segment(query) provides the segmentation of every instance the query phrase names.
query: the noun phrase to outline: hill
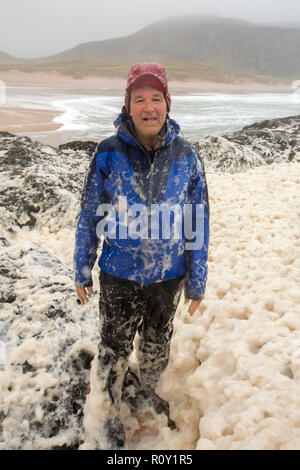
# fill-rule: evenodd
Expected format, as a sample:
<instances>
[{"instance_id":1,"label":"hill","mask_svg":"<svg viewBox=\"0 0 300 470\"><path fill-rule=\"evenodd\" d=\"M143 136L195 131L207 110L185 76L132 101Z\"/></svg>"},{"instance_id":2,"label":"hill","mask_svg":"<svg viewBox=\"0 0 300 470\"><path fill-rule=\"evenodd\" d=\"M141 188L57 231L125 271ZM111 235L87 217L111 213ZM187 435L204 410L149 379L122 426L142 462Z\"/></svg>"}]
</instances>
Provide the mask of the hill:
<instances>
[{"instance_id":1,"label":"hill","mask_svg":"<svg viewBox=\"0 0 300 470\"><path fill-rule=\"evenodd\" d=\"M5 52L0 51L0 64L14 63L18 62L18 59L10 55L5 53Z\"/></svg>"},{"instance_id":2,"label":"hill","mask_svg":"<svg viewBox=\"0 0 300 470\"><path fill-rule=\"evenodd\" d=\"M265 24L268 26L273 26L283 28L296 29L300 29L300 22L279 22L275 23Z\"/></svg>"},{"instance_id":3,"label":"hill","mask_svg":"<svg viewBox=\"0 0 300 470\"><path fill-rule=\"evenodd\" d=\"M236 19L224 18L214 15L192 16L176 17L160 20L128 36L106 40L85 43L51 56L34 59L18 59L0 52L0 70L15 68L24 71L55 71L77 78L89 75L126 77L129 64L141 61L162 61L167 67L170 79L197 79L227 82L241 79L272 82L281 81L285 79L298 79L300 75L300 28L275 25L259 25Z\"/></svg>"},{"instance_id":4,"label":"hill","mask_svg":"<svg viewBox=\"0 0 300 470\"><path fill-rule=\"evenodd\" d=\"M300 74L300 30L295 29L256 25L240 20L222 18L215 16L185 16L166 19L156 22L129 36L107 40L85 43L55 55L42 59L47 61L70 59L74 60L91 58L122 63L131 63L139 61L165 61L198 62L210 64L228 72L239 72L280 77L298 78Z\"/></svg>"}]
</instances>

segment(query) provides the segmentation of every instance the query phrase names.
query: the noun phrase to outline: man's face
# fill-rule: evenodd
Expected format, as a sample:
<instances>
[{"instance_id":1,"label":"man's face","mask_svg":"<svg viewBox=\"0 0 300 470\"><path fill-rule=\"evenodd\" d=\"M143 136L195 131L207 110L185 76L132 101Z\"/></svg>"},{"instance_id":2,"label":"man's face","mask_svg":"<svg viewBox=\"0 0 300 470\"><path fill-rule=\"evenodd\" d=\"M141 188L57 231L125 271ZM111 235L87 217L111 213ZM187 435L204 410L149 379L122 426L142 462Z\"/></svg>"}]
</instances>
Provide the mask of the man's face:
<instances>
[{"instance_id":1,"label":"man's face","mask_svg":"<svg viewBox=\"0 0 300 470\"><path fill-rule=\"evenodd\" d=\"M140 87L132 90L130 100L130 114L134 122L137 135L143 140L148 142L155 138L162 128L166 118L167 110L167 105L163 93L151 87Z\"/></svg>"}]
</instances>

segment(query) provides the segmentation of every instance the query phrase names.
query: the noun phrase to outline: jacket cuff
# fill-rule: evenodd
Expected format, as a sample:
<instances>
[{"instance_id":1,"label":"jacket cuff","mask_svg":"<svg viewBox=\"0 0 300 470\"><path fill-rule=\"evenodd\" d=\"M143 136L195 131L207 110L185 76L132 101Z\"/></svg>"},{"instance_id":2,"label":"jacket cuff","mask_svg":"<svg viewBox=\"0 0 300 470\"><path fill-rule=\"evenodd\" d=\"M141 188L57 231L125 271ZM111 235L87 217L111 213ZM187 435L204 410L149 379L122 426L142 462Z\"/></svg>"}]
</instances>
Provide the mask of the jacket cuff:
<instances>
[{"instance_id":1,"label":"jacket cuff","mask_svg":"<svg viewBox=\"0 0 300 470\"><path fill-rule=\"evenodd\" d=\"M92 280L88 280L81 283L77 282L75 282L75 287L80 287L82 288L89 287L93 286L93 282Z\"/></svg>"},{"instance_id":2,"label":"jacket cuff","mask_svg":"<svg viewBox=\"0 0 300 470\"><path fill-rule=\"evenodd\" d=\"M191 283L189 278L186 278L185 281L184 291L185 297L186 299L195 300L201 300L204 296L206 288L206 278L205 281L200 283L200 285L196 286L195 286Z\"/></svg>"},{"instance_id":3,"label":"jacket cuff","mask_svg":"<svg viewBox=\"0 0 300 470\"><path fill-rule=\"evenodd\" d=\"M195 295L187 295L184 297L188 300L192 300L199 301L203 300L204 296L204 295L199 296Z\"/></svg>"}]
</instances>

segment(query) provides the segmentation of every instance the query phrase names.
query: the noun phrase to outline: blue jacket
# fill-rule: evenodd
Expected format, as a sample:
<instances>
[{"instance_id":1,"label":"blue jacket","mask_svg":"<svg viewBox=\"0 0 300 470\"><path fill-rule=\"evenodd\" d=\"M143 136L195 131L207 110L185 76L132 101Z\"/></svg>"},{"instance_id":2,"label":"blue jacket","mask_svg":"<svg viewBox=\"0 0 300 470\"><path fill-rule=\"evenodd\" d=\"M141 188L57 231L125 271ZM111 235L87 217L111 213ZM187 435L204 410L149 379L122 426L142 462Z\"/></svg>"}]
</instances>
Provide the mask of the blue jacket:
<instances>
[{"instance_id":1,"label":"blue jacket","mask_svg":"<svg viewBox=\"0 0 300 470\"><path fill-rule=\"evenodd\" d=\"M91 272L96 260L101 233L105 235L101 253L98 264L103 271L116 276L134 281L145 286L160 281L185 276L185 297L197 300L203 296L206 284L209 235L209 201L204 166L195 146L179 135L180 126L167 116L165 128L154 147L153 164L150 152L145 149L135 136L133 121L125 121L125 108L115 121L116 135L108 138L99 143L95 151L86 174L81 200L81 207L76 226L74 260L75 286L84 287L93 285ZM202 243L188 245L187 242L194 240L191 235L186 236L186 226L181 222L183 227L182 236L174 234L176 212L170 210L167 219L160 215L155 224L151 222L152 208L174 207L182 208L182 215L188 207L194 224L189 226L194 239L198 236ZM141 207L141 212L128 212L120 206L121 197L128 207ZM164 232L166 220L170 222L170 233ZM203 208L197 213L196 206Z\"/></svg>"}]
</instances>

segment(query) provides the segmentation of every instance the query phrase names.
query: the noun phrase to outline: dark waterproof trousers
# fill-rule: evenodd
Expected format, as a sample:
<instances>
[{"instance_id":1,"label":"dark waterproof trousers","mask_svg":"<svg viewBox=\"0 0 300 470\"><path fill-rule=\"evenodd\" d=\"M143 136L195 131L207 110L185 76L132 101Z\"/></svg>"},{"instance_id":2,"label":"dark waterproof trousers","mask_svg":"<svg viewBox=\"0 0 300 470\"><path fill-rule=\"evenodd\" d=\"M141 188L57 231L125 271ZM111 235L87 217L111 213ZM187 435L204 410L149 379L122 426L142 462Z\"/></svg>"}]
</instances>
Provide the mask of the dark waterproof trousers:
<instances>
[{"instance_id":1,"label":"dark waterproof trousers","mask_svg":"<svg viewBox=\"0 0 300 470\"><path fill-rule=\"evenodd\" d=\"M99 322L100 335L98 359L98 373L101 381L108 392L112 403L117 410L120 404L125 375L131 373L128 369L128 359L133 349L133 343L137 330L139 338L136 354L139 362L139 378L141 386L145 389L154 390L161 375L168 363L173 326L173 319L179 302L184 280L183 278L168 280L142 287L136 282L116 277L101 271L100 275Z\"/></svg>"}]
</instances>

